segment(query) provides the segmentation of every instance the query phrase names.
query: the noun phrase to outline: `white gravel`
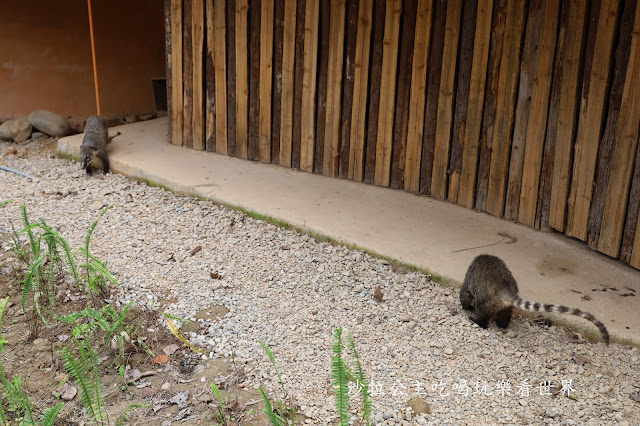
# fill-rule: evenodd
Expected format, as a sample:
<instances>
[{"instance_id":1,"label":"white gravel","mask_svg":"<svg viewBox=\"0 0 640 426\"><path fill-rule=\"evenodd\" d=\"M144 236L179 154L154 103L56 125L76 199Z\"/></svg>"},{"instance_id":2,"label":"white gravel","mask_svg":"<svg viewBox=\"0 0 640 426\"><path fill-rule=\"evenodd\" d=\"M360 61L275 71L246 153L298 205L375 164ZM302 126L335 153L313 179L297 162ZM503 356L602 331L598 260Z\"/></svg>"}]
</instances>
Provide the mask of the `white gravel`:
<instances>
[{"instance_id":1,"label":"white gravel","mask_svg":"<svg viewBox=\"0 0 640 426\"><path fill-rule=\"evenodd\" d=\"M538 326L517 315L506 333L492 325L485 331L470 323L460 306L457 291L434 283L422 273L396 273L389 265L362 252L315 241L312 237L279 228L209 202L181 196L115 175L86 177L75 163L30 152L26 159L4 154L9 144L0 144L0 163L40 178L35 182L0 170L0 201L13 198L17 202L0 209L0 232L10 232L9 219L20 225L18 205L25 203L32 219L43 217L58 228L77 247L103 205L113 206L100 221L92 240L92 250L107 263L122 285L122 299L146 302L157 299L174 299L162 309L187 319L218 304L230 310L222 319L208 324L208 334L187 336L196 344L207 348L216 357L229 356L233 350L239 362L247 363L250 387L261 385L279 397L276 374L257 342L261 338L271 347L288 388L310 424L330 424L336 419L330 381L333 333L339 326L353 334L365 368L374 382L374 424L603 424L640 425L640 404L630 396L640 393L640 352L636 347L567 341L565 329ZM541 395L540 383L549 380L559 387L562 381L571 380L571 395ZM429 405L432 413L415 415L406 403L418 393ZM378 304L372 296L379 285L385 300ZM223 279L211 279L210 271L217 271ZM197 245L203 248L192 257L190 253ZM574 354L587 358L582 366Z\"/></svg>"}]
</instances>

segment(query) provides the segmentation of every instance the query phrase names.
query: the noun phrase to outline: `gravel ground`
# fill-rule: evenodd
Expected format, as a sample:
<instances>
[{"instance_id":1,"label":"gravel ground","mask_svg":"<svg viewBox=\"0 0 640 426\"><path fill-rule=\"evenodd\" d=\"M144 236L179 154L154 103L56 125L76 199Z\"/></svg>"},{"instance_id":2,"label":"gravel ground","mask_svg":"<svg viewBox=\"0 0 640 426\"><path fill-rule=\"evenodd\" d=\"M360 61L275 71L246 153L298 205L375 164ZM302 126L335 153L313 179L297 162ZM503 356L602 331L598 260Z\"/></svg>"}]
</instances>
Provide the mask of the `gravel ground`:
<instances>
[{"instance_id":1,"label":"gravel ground","mask_svg":"<svg viewBox=\"0 0 640 426\"><path fill-rule=\"evenodd\" d=\"M0 143L0 163L39 177L35 182L0 170L0 199L14 199L17 203L0 209L0 232L10 232L9 219L20 224L18 204L25 202L32 218L44 217L79 247L89 225L105 205L113 206L97 226L92 242L93 251L108 264L122 284L120 303L133 299L144 303L168 301L162 308L175 315L188 318L222 305L230 311L221 319L204 326L205 334L188 334L193 343L207 348L213 357L229 356L233 350L238 362L248 364L250 387L260 385L278 395L278 380L257 341L261 338L272 348L285 382L310 424L329 424L336 420L330 382L330 366L334 330L340 326L352 334L366 370L373 380L374 423L389 424L640 424L640 372L640 351L632 346L593 344L561 328L539 324L517 315L506 333L492 325L485 331L472 324L460 307L457 291L437 284L421 273L396 271L388 264L365 253L321 242L207 202L181 196L115 175L86 177L76 163L54 158L48 153L29 152L26 159L4 153L10 145ZM407 407L407 402L416 396L428 404L430 413L417 414ZM541 395L548 390L539 384L551 380L553 395ZM379 285L385 301L376 302L374 292ZM212 279L210 272L217 272L222 279ZM190 256L197 245L203 249Z\"/></svg>"}]
</instances>

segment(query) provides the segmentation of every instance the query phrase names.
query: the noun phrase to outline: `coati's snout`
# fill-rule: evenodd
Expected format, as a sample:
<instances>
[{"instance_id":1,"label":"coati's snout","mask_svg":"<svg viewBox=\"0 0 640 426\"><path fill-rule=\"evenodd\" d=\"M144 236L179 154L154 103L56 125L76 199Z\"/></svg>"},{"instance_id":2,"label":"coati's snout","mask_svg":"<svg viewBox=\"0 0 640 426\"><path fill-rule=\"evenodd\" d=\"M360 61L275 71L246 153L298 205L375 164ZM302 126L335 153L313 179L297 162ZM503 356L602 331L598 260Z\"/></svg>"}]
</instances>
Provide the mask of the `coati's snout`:
<instances>
[{"instance_id":1,"label":"coati's snout","mask_svg":"<svg viewBox=\"0 0 640 426\"><path fill-rule=\"evenodd\" d=\"M94 153L92 152L88 152L84 153L81 153L82 157L82 169L87 169L87 168L92 161L94 156Z\"/></svg>"}]
</instances>

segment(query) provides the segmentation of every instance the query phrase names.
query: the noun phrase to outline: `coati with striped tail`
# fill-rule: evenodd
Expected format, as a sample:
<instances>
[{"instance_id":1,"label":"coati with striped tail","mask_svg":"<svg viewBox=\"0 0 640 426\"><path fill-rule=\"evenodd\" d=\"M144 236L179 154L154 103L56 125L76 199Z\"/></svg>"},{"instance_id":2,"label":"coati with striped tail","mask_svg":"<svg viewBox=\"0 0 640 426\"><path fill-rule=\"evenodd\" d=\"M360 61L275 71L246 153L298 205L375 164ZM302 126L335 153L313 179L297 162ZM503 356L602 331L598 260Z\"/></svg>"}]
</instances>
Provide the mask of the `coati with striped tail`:
<instances>
[{"instance_id":1,"label":"coati with striped tail","mask_svg":"<svg viewBox=\"0 0 640 426\"><path fill-rule=\"evenodd\" d=\"M516 281L504 262L500 258L487 254L477 256L468 268L460 293L460 300L463 308L467 310L474 310L475 318L470 315L469 319L483 328L487 328L489 321L494 320L499 327L505 328L509 325L514 307L520 309L533 312L554 312L579 316L592 322L599 329L606 344L609 344L609 334L604 324L597 319L592 314L576 309L572 309L562 305L542 304L521 299L518 294L518 287Z\"/></svg>"},{"instance_id":2,"label":"coati with striped tail","mask_svg":"<svg viewBox=\"0 0 640 426\"><path fill-rule=\"evenodd\" d=\"M86 170L87 174L91 173L90 164L96 156L102 161L104 173L109 173L109 160L107 154L107 144L115 137L121 134L119 131L116 135L109 137L103 116L90 116L85 127L83 140L79 151L82 164L82 168Z\"/></svg>"}]
</instances>

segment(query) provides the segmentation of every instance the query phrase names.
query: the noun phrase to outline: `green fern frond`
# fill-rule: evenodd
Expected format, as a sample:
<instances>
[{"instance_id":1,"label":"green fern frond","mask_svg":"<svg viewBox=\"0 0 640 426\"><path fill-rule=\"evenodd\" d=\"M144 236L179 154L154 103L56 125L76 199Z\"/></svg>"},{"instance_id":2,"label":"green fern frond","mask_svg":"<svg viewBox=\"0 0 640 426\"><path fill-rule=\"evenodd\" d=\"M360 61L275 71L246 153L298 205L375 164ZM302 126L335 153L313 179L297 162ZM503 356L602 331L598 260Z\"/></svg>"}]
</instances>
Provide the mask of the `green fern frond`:
<instances>
[{"instance_id":1,"label":"green fern frond","mask_svg":"<svg viewBox=\"0 0 640 426\"><path fill-rule=\"evenodd\" d=\"M9 423L6 417L6 414L1 404L0 406L0 426L9 426Z\"/></svg>"},{"instance_id":2,"label":"green fern frond","mask_svg":"<svg viewBox=\"0 0 640 426\"><path fill-rule=\"evenodd\" d=\"M111 206L108 206L103 209L98 217L90 226L88 230L87 234L85 238L85 245L84 250L85 248L86 253L89 253L89 246L91 237L94 230L100 218L109 210ZM87 261L88 263L88 258Z\"/></svg>"},{"instance_id":3,"label":"green fern frond","mask_svg":"<svg viewBox=\"0 0 640 426\"><path fill-rule=\"evenodd\" d=\"M19 375L15 375L12 381L10 382L5 381L5 395L9 403L9 410L22 413L23 417L23 421L27 424L34 424L33 407L28 395L23 388L23 382ZM2 374L3 378L4 374Z\"/></svg>"},{"instance_id":4,"label":"green fern frond","mask_svg":"<svg viewBox=\"0 0 640 426\"><path fill-rule=\"evenodd\" d=\"M36 291L39 291L40 281L40 269L43 263L46 258L46 255L42 255L29 265L27 272L22 282L23 287L22 304L23 310L26 314L26 300L30 292L33 290L34 286L36 287Z\"/></svg>"},{"instance_id":5,"label":"green fern frond","mask_svg":"<svg viewBox=\"0 0 640 426\"><path fill-rule=\"evenodd\" d=\"M21 206L21 215L23 220L24 228L23 232L27 232L31 246L32 251L36 250L35 237L32 231L28 217L26 206L23 203ZM33 252L34 256L37 257L38 253ZM37 247L39 248L39 244Z\"/></svg>"},{"instance_id":6,"label":"green fern frond","mask_svg":"<svg viewBox=\"0 0 640 426\"><path fill-rule=\"evenodd\" d=\"M58 404L45 410L43 414L42 421L42 426L54 426L57 417L63 406L63 402L59 402Z\"/></svg>"},{"instance_id":7,"label":"green fern frond","mask_svg":"<svg viewBox=\"0 0 640 426\"><path fill-rule=\"evenodd\" d=\"M332 375L335 392L335 404L340 420L340 425L344 426L348 425L348 417L349 404L348 385L351 374L342 356L344 349L341 338L342 328L338 328L334 334L334 341L332 361Z\"/></svg>"},{"instance_id":8,"label":"green fern frond","mask_svg":"<svg viewBox=\"0 0 640 426\"><path fill-rule=\"evenodd\" d=\"M356 349L354 340L350 333L347 336L348 347L349 351L354 359L352 363L355 382L359 384L361 388L360 388L362 404L363 408L362 417L366 425L370 424L370 418L372 410L372 401L370 397L369 386L369 379L360 361L359 355Z\"/></svg>"},{"instance_id":9,"label":"green fern frond","mask_svg":"<svg viewBox=\"0 0 640 426\"><path fill-rule=\"evenodd\" d=\"M119 282L108 270L105 262L100 260L91 253L86 251L83 247L79 249L82 254L87 256L87 262L79 266L86 268L92 268L92 272L98 272L114 285L119 286Z\"/></svg>"},{"instance_id":10,"label":"green fern frond","mask_svg":"<svg viewBox=\"0 0 640 426\"><path fill-rule=\"evenodd\" d=\"M2 332L2 324L4 312L9 299L9 296L8 296L1 300L0 301L0 354L2 353L3 349L3 345L8 342L8 341L4 339Z\"/></svg>"},{"instance_id":11,"label":"green fern frond","mask_svg":"<svg viewBox=\"0 0 640 426\"><path fill-rule=\"evenodd\" d=\"M17 258L23 262L28 265L28 253L24 248L20 240L20 234L16 230L13 221L9 220L12 230L12 234L13 246L12 248L15 253Z\"/></svg>"},{"instance_id":12,"label":"green fern frond","mask_svg":"<svg viewBox=\"0 0 640 426\"><path fill-rule=\"evenodd\" d=\"M46 236L49 237L49 235L54 238L58 244L62 247L66 262L73 276L76 283L79 284L81 280L71 246L69 244L65 238L56 230L52 228L46 224L43 219L41 219L44 231Z\"/></svg>"},{"instance_id":13,"label":"green fern frond","mask_svg":"<svg viewBox=\"0 0 640 426\"><path fill-rule=\"evenodd\" d=\"M106 413L104 410L104 398L99 370L97 357L95 353L88 345L85 341L81 341L74 338L79 354L77 359L68 347L63 348L62 355L65 367L75 382L84 406L91 418L96 422L102 422L106 417Z\"/></svg>"}]
</instances>

